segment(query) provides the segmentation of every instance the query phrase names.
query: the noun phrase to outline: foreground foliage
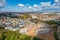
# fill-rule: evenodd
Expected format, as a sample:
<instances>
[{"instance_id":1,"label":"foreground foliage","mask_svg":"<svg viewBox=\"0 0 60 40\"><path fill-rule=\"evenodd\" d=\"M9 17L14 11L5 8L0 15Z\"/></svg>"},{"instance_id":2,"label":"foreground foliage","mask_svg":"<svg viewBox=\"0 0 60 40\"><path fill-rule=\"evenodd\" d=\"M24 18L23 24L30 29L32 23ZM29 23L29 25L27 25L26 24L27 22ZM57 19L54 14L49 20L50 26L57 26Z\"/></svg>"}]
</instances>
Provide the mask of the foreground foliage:
<instances>
[{"instance_id":1,"label":"foreground foliage","mask_svg":"<svg viewBox=\"0 0 60 40\"><path fill-rule=\"evenodd\" d=\"M0 40L31 40L31 36L21 34L16 31L15 32L13 31L6 30L2 27L0 27ZM34 37L33 40L37 40L35 39L39 40L41 39L39 39Z\"/></svg>"}]
</instances>

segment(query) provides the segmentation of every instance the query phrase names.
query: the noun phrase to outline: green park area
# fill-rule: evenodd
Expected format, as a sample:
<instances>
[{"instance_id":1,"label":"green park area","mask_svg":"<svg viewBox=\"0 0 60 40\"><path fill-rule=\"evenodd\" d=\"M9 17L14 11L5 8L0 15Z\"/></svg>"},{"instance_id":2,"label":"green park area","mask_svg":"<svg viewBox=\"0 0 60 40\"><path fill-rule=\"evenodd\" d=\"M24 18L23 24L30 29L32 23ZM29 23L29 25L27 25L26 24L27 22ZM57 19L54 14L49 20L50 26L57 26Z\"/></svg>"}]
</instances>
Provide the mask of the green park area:
<instances>
[{"instance_id":1,"label":"green park area","mask_svg":"<svg viewBox=\"0 0 60 40\"><path fill-rule=\"evenodd\" d=\"M2 27L0 27L0 40L31 40L31 36L21 34L16 31L12 31L6 30ZM33 40L41 40L38 38L34 37Z\"/></svg>"}]
</instances>

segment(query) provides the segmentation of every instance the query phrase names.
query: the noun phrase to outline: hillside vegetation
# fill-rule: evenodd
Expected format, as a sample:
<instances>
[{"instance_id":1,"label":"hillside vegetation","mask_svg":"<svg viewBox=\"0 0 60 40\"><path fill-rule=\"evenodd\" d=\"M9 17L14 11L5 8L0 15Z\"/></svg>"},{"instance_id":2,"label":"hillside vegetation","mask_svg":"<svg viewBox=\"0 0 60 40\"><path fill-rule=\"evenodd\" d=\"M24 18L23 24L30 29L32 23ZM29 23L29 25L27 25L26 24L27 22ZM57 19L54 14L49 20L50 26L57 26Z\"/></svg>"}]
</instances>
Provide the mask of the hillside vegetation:
<instances>
[{"instance_id":1,"label":"hillside vegetation","mask_svg":"<svg viewBox=\"0 0 60 40\"><path fill-rule=\"evenodd\" d=\"M16 31L12 31L6 30L2 27L0 27L0 40L31 40L31 36L21 34ZM33 40L41 40L38 38L34 37Z\"/></svg>"}]
</instances>

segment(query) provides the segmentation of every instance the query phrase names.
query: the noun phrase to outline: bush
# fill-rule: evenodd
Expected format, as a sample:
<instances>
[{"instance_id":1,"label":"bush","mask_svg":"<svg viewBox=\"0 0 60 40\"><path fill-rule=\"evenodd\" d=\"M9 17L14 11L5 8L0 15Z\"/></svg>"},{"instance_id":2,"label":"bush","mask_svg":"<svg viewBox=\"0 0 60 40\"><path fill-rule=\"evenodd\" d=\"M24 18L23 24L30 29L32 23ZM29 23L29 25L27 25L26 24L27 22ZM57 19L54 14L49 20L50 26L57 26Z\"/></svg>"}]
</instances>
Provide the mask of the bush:
<instances>
[{"instance_id":1,"label":"bush","mask_svg":"<svg viewBox=\"0 0 60 40\"><path fill-rule=\"evenodd\" d=\"M3 29L5 30L0 30L0 31L4 31L5 32L1 32L0 35L0 40L30 40L31 38L31 36L25 35L12 31L7 30Z\"/></svg>"},{"instance_id":2,"label":"bush","mask_svg":"<svg viewBox=\"0 0 60 40\"><path fill-rule=\"evenodd\" d=\"M34 37L33 40L44 40L42 39L41 39Z\"/></svg>"},{"instance_id":3,"label":"bush","mask_svg":"<svg viewBox=\"0 0 60 40\"><path fill-rule=\"evenodd\" d=\"M54 34L55 40L60 40L57 35L57 32L55 30Z\"/></svg>"}]
</instances>

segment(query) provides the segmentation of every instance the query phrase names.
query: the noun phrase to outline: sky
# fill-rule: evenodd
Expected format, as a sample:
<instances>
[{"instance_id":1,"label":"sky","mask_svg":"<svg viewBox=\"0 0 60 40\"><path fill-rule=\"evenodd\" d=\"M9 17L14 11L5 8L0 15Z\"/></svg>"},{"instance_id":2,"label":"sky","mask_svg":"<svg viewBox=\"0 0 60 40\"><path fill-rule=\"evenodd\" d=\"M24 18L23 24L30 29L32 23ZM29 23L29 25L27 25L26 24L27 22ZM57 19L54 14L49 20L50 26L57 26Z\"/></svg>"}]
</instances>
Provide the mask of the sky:
<instances>
[{"instance_id":1,"label":"sky","mask_svg":"<svg viewBox=\"0 0 60 40\"><path fill-rule=\"evenodd\" d=\"M60 12L60 0L0 0L0 12Z\"/></svg>"}]
</instances>

